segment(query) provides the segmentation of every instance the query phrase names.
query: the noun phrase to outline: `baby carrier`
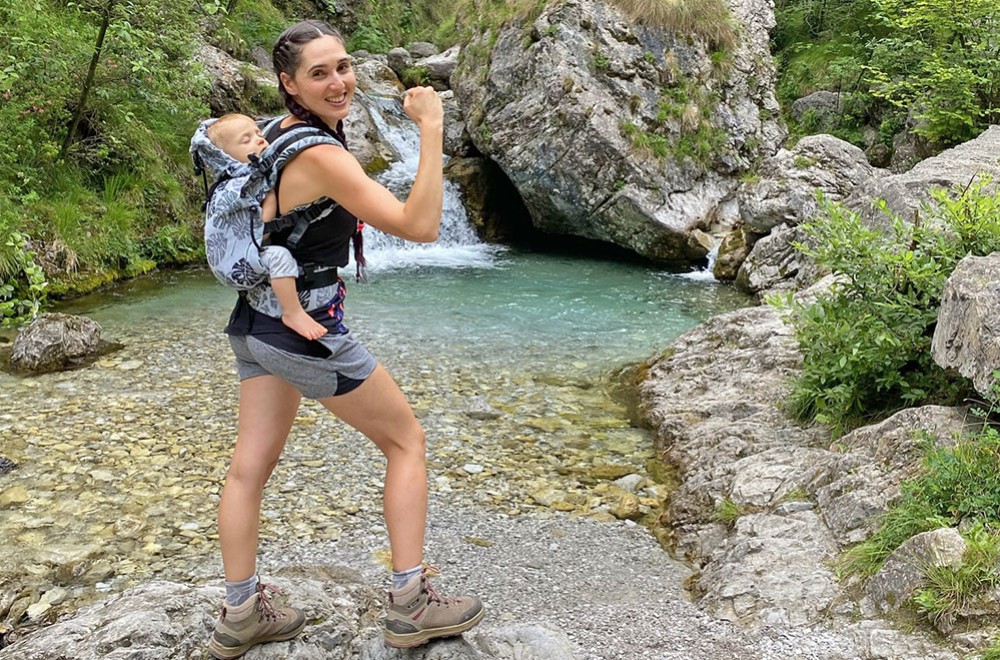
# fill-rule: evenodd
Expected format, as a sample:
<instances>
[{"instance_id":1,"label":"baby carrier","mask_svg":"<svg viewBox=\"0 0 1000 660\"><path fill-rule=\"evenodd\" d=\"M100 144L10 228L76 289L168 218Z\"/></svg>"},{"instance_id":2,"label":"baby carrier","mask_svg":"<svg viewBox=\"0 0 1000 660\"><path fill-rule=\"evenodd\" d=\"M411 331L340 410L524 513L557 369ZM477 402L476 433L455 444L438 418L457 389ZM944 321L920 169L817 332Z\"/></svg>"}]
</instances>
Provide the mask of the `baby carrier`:
<instances>
[{"instance_id":1,"label":"baby carrier","mask_svg":"<svg viewBox=\"0 0 1000 660\"><path fill-rule=\"evenodd\" d=\"M212 274L223 284L245 292L269 283L268 273L261 261L260 252L265 229L261 213L261 204L266 193L274 188L284 165L306 148L319 144L338 144L333 137L316 128L304 125L284 133L257 157L252 155L249 163L240 162L220 149L208 139L207 128L217 119L208 119L199 126L191 140L190 150L195 166L195 174L202 176L206 192L204 229L206 257ZM276 232L292 227L286 245L292 249L313 220L308 209L294 211L267 223L267 233ZM300 275L297 279L297 289L306 290L328 286L336 282L336 270L315 269L316 264L300 264ZM278 117L260 124L265 133L285 117ZM330 278L324 278L323 272L330 272ZM208 175L214 182L209 188Z\"/></svg>"}]
</instances>

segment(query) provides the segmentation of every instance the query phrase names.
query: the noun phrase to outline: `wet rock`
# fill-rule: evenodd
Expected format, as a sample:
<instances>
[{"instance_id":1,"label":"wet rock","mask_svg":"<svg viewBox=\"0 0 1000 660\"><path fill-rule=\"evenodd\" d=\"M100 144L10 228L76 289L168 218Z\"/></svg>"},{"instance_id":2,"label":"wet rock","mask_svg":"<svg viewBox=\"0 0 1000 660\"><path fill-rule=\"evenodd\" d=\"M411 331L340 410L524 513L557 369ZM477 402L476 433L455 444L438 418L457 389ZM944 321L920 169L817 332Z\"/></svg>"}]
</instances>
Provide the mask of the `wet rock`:
<instances>
[{"instance_id":1,"label":"wet rock","mask_svg":"<svg viewBox=\"0 0 1000 660\"><path fill-rule=\"evenodd\" d=\"M609 511L615 518L622 520L634 520L639 518L642 514L640 502L639 498L633 493L623 491Z\"/></svg>"},{"instance_id":2,"label":"wet rock","mask_svg":"<svg viewBox=\"0 0 1000 660\"><path fill-rule=\"evenodd\" d=\"M747 257L750 250L747 240L746 233L742 227L738 227L724 236L720 245L713 271L715 278L721 281L731 281L736 279L740 267Z\"/></svg>"},{"instance_id":3,"label":"wet rock","mask_svg":"<svg viewBox=\"0 0 1000 660\"><path fill-rule=\"evenodd\" d=\"M989 399L995 397L998 384L993 373L1000 368L1000 253L982 257L970 256L963 258L947 281L943 293L932 343L932 354L936 363L944 368L957 368L962 375L971 379L977 391Z\"/></svg>"},{"instance_id":4,"label":"wet rock","mask_svg":"<svg viewBox=\"0 0 1000 660\"><path fill-rule=\"evenodd\" d=\"M102 348L100 325L86 317L55 313L40 315L20 332L14 342L10 360L12 368L17 372L35 374L55 371L87 364L98 357Z\"/></svg>"},{"instance_id":5,"label":"wet rock","mask_svg":"<svg viewBox=\"0 0 1000 660\"><path fill-rule=\"evenodd\" d=\"M16 485L0 491L0 508L5 508L17 505L23 504L29 501L30 496L25 486L21 485Z\"/></svg>"}]
</instances>

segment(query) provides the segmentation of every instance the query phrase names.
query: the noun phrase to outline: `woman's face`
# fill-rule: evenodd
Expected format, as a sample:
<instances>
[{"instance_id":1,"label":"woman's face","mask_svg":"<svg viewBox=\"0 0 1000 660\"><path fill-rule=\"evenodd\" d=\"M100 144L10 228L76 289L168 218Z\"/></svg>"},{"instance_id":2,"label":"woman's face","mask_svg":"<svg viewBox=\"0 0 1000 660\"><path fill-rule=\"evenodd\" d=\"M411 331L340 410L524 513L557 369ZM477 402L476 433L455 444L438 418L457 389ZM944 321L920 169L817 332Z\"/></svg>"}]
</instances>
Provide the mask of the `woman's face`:
<instances>
[{"instance_id":1,"label":"woman's face","mask_svg":"<svg viewBox=\"0 0 1000 660\"><path fill-rule=\"evenodd\" d=\"M307 43L301 50L299 67L291 77L284 73L279 74L285 89L303 106L321 118L329 127L335 127L337 122L346 118L355 92L356 82L351 60L340 40L330 35L325 35Z\"/></svg>"}]
</instances>

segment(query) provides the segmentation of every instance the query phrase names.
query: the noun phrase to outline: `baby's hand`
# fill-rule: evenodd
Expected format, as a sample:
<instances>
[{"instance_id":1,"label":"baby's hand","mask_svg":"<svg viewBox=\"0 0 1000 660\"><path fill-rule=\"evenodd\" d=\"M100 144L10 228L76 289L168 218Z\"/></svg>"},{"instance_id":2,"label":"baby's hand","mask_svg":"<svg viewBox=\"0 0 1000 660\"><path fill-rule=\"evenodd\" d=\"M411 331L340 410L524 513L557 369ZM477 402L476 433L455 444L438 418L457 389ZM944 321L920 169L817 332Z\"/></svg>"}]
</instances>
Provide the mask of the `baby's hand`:
<instances>
[{"instance_id":1,"label":"baby's hand","mask_svg":"<svg viewBox=\"0 0 1000 660\"><path fill-rule=\"evenodd\" d=\"M261 205L262 215L263 222L267 223L275 219L276 212L277 208L276 197L273 191L269 191L266 195Z\"/></svg>"}]
</instances>

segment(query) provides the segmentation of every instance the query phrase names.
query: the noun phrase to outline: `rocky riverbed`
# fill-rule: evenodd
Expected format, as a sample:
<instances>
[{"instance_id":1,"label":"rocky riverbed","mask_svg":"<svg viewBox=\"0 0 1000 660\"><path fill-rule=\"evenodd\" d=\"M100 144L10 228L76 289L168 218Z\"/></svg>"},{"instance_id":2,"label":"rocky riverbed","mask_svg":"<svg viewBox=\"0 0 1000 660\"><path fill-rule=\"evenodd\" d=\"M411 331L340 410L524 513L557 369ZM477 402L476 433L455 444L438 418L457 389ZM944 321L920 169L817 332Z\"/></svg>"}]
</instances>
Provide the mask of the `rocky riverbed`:
<instances>
[{"instance_id":1,"label":"rocky riverbed","mask_svg":"<svg viewBox=\"0 0 1000 660\"><path fill-rule=\"evenodd\" d=\"M648 433L630 425L626 409L611 397L612 375L571 360L559 369L538 369L523 360L461 364L447 357L456 347L392 343L391 336L373 330L370 345L399 380L429 434L431 502L427 558L444 569L440 585L449 592L474 591L483 595L491 614L477 632L404 657L466 658L850 658L893 657L894 637L861 626L842 633L816 625L744 627L711 617L690 602L684 587L690 569L672 559L640 521L656 514L668 491L651 476L653 442ZM0 474L0 607L6 646L0 659L204 657L204 642L219 608L221 566L214 526L215 507L233 437L237 388L228 348L220 332L226 309L191 298L188 318L182 325L154 317L106 322L106 334L125 348L84 369L32 378L2 377L0 425L4 456L18 467ZM262 576L288 588L290 601L307 609L311 623L300 640L263 647L250 658L403 657L382 647L377 620L382 604L388 546L380 513L382 458L372 445L308 401L302 408L285 453L266 492L262 517Z\"/></svg>"}]
</instances>

